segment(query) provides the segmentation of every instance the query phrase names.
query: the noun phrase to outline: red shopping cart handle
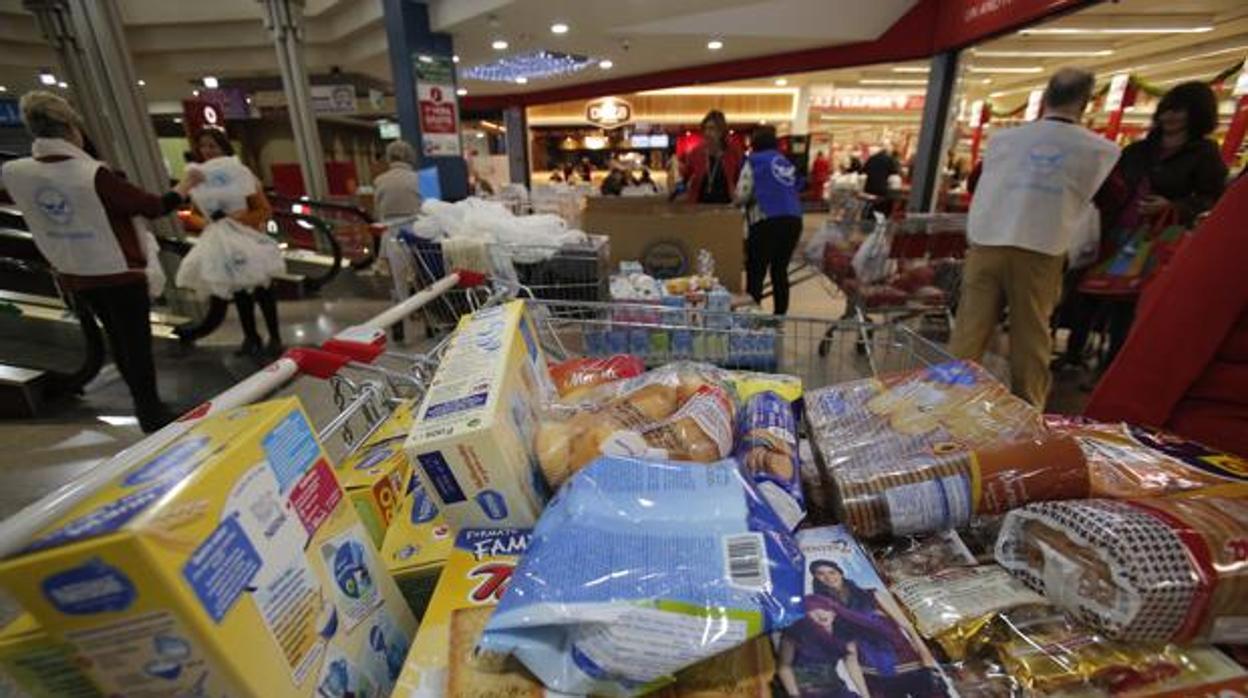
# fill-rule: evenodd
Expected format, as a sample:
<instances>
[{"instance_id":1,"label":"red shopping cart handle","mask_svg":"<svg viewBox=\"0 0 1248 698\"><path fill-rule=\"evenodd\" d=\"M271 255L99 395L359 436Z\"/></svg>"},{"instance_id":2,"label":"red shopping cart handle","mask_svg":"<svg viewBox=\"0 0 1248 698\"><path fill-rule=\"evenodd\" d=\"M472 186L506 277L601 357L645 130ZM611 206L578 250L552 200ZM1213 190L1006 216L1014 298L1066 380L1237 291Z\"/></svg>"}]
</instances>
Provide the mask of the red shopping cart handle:
<instances>
[{"instance_id":1,"label":"red shopping cart handle","mask_svg":"<svg viewBox=\"0 0 1248 698\"><path fill-rule=\"evenodd\" d=\"M458 288L472 288L486 285L488 278L485 274L469 270L457 269L454 271L459 275Z\"/></svg>"},{"instance_id":2,"label":"red shopping cart handle","mask_svg":"<svg viewBox=\"0 0 1248 698\"><path fill-rule=\"evenodd\" d=\"M288 349L282 357L293 360L299 367L300 373L324 380L332 377L344 366L353 359L349 356L331 351L307 347Z\"/></svg>"}]
</instances>

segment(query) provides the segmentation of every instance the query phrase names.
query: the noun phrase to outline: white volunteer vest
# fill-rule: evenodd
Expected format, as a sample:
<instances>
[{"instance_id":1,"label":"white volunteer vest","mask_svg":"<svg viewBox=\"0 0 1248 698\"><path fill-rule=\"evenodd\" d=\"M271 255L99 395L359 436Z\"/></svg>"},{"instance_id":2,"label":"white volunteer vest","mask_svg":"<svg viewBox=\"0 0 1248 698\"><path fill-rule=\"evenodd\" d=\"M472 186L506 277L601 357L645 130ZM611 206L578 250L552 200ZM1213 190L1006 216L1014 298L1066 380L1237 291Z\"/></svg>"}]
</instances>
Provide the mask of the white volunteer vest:
<instances>
[{"instance_id":1,"label":"white volunteer vest","mask_svg":"<svg viewBox=\"0 0 1248 698\"><path fill-rule=\"evenodd\" d=\"M204 181L190 191L190 196L195 204L205 215L210 216L219 211L230 215L247 209L247 197L255 193L257 189L257 184L254 174L236 157L230 156L217 158L196 166L204 175Z\"/></svg>"},{"instance_id":2,"label":"white volunteer vest","mask_svg":"<svg viewBox=\"0 0 1248 698\"><path fill-rule=\"evenodd\" d=\"M130 270L102 203L95 191L94 183L97 171L102 165L98 161L75 158L54 162L39 162L30 157L5 164L2 173L4 185L22 212L38 249L58 272L80 276L97 276L123 273Z\"/></svg>"},{"instance_id":3,"label":"white volunteer vest","mask_svg":"<svg viewBox=\"0 0 1248 698\"><path fill-rule=\"evenodd\" d=\"M1052 255L1066 254L1095 194L1118 160L1119 150L1115 144L1079 125L1051 120L1042 120L993 133L984 157L982 175L973 197L968 219L968 240L974 244L992 246L1012 246Z\"/></svg>"}]
</instances>

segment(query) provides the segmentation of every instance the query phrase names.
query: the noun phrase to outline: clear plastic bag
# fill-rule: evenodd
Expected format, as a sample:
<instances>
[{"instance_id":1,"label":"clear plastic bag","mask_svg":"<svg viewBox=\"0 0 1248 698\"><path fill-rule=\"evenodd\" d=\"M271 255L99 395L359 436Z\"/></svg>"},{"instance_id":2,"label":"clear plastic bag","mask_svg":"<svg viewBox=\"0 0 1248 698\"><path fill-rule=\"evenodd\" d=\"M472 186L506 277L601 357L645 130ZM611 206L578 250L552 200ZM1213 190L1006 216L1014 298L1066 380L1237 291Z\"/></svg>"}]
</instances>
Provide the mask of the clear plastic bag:
<instances>
[{"instance_id":1,"label":"clear plastic bag","mask_svg":"<svg viewBox=\"0 0 1248 698\"><path fill-rule=\"evenodd\" d=\"M231 218L223 218L208 224L200 235L197 243L183 259L176 277L176 286L190 289L204 297L213 295L228 300L237 292L268 286L274 276L285 272L285 261L276 241Z\"/></svg>"},{"instance_id":2,"label":"clear plastic bag","mask_svg":"<svg viewBox=\"0 0 1248 698\"><path fill-rule=\"evenodd\" d=\"M803 556L791 534L732 460L703 466L602 456L576 475L553 499L534 530L531 541L477 647L482 655L514 655L550 688L561 692L616 696L642 695L670 683L678 670L741 645L760 634L780 630L802 617Z\"/></svg>"}]
</instances>

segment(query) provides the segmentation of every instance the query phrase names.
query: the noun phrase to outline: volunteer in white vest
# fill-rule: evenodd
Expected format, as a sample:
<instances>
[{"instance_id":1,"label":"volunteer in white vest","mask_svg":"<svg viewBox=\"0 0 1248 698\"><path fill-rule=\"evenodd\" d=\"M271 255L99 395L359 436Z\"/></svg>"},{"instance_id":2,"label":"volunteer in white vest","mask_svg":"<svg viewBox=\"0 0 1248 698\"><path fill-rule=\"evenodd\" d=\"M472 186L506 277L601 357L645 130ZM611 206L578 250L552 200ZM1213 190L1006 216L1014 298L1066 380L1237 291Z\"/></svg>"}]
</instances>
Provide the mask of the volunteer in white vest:
<instances>
[{"instance_id":1,"label":"volunteer in white vest","mask_svg":"<svg viewBox=\"0 0 1248 698\"><path fill-rule=\"evenodd\" d=\"M1095 87L1092 73L1065 67L1051 78L1044 94L1042 118L1025 125L995 132L987 146L981 176L973 198L968 221L969 248L963 274L961 297L950 349L957 357L980 360L993 336L1004 307L1009 309L1009 357L1013 392L1043 409L1051 383L1049 368L1051 350L1050 317L1059 298L1064 263L1076 231L1094 196L1120 157L1117 146L1080 125L1080 120Z\"/></svg>"},{"instance_id":2,"label":"volunteer in white vest","mask_svg":"<svg viewBox=\"0 0 1248 698\"><path fill-rule=\"evenodd\" d=\"M139 424L147 433L158 429L175 417L159 399L151 343L150 296L158 296L165 282L156 259L156 239L136 225L135 217L155 218L166 215L183 203L188 192L199 180L199 174L190 174L173 190L159 196L140 190L83 151L82 118L62 97L42 90L25 94L19 102L23 121L33 138L32 157L6 163L0 175L6 188L22 212L39 250L55 269L63 288L91 310L103 325L114 361L132 395Z\"/></svg>"}]
</instances>

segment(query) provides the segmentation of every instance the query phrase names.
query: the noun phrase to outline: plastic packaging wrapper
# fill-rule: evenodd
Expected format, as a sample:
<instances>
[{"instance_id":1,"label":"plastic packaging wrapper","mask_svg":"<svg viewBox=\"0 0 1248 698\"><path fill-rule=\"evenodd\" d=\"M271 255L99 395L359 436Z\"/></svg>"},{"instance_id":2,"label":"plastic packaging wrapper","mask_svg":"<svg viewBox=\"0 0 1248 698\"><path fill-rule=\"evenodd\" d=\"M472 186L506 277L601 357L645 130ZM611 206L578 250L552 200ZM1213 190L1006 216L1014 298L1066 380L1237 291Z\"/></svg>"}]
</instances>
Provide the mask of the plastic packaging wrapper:
<instances>
[{"instance_id":1,"label":"plastic packaging wrapper","mask_svg":"<svg viewBox=\"0 0 1248 698\"><path fill-rule=\"evenodd\" d=\"M1076 417L1046 415L1046 423L1054 432L1071 436L1078 441L1087 459L1091 478L1092 496L1122 499L1158 496L1216 487L1219 491L1248 493L1248 460L1235 455L1217 451L1182 437L1157 430L1120 423L1103 423Z\"/></svg>"},{"instance_id":2,"label":"plastic packaging wrapper","mask_svg":"<svg viewBox=\"0 0 1248 698\"><path fill-rule=\"evenodd\" d=\"M1215 642L1244 644L1248 638L1248 499L1186 498L1137 501L1090 500L1031 504L1007 515L996 545L996 558L1005 568L1082 622L1115 639L1132 641Z\"/></svg>"},{"instance_id":3,"label":"plastic packaging wrapper","mask_svg":"<svg viewBox=\"0 0 1248 698\"><path fill-rule=\"evenodd\" d=\"M945 531L931 535L897 539L871 548L876 567L890 585L917 578L922 579L949 569L973 566L977 564L976 558L955 531Z\"/></svg>"},{"instance_id":4,"label":"plastic packaging wrapper","mask_svg":"<svg viewBox=\"0 0 1248 698\"><path fill-rule=\"evenodd\" d=\"M1088 473L1081 450L1072 438L1047 433L1041 415L972 362L950 362L920 370L834 386L808 393L806 403L814 438L834 486L838 516L863 537L925 533L963 526L974 516L1001 513L1029 502L1088 496Z\"/></svg>"},{"instance_id":5,"label":"plastic packaging wrapper","mask_svg":"<svg viewBox=\"0 0 1248 698\"><path fill-rule=\"evenodd\" d=\"M1001 669L1028 695L1079 697L1122 695L1202 695L1183 692L1182 687L1193 687L1244 674L1224 654L1212 648L1181 647L1163 643L1128 643L1111 640L1072 620L1053 606L1029 605L1002 612L971 642L973 656L966 664L987 666L992 685L1001 687L1009 684L1000 678Z\"/></svg>"},{"instance_id":6,"label":"plastic packaging wrapper","mask_svg":"<svg viewBox=\"0 0 1248 698\"><path fill-rule=\"evenodd\" d=\"M794 405L782 396L769 390L755 394L744 401L737 427L736 445L733 454L748 476L755 482L763 496L790 528L795 528L805 515L805 506L800 477L800 461L796 415Z\"/></svg>"},{"instance_id":7,"label":"plastic packaging wrapper","mask_svg":"<svg viewBox=\"0 0 1248 698\"><path fill-rule=\"evenodd\" d=\"M640 358L630 355L614 355L601 358L575 358L550 366L549 371L557 392L560 398L571 398L585 390L599 385L637 376L643 373L646 367Z\"/></svg>"},{"instance_id":8,"label":"plastic packaging wrapper","mask_svg":"<svg viewBox=\"0 0 1248 698\"><path fill-rule=\"evenodd\" d=\"M602 456L569 481L554 498L534 529L532 539L478 645L486 655L514 655L548 687L561 692L640 696L671 682L675 671L741 645L754 636L784 628L801 617L803 556L787 529L732 460L701 466Z\"/></svg>"},{"instance_id":9,"label":"plastic packaging wrapper","mask_svg":"<svg viewBox=\"0 0 1248 698\"><path fill-rule=\"evenodd\" d=\"M727 372L707 365L678 363L626 380L600 386L577 396L578 406L553 405L538 428L535 442L541 469L552 489L601 454L711 463L732 454L736 406Z\"/></svg>"}]
</instances>

